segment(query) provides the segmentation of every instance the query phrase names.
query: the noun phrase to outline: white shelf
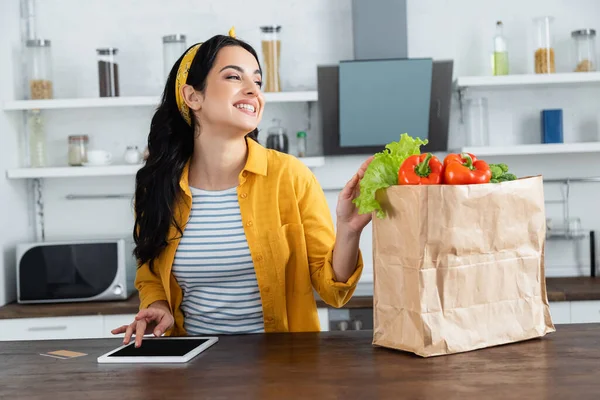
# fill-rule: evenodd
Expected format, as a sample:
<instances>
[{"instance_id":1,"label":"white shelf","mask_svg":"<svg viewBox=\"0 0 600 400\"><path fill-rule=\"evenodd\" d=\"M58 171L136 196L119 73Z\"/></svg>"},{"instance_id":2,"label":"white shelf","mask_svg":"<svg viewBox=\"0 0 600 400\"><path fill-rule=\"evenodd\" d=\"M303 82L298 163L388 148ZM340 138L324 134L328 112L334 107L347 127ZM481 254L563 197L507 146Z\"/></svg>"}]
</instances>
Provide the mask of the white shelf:
<instances>
[{"instance_id":1,"label":"white shelf","mask_svg":"<svg viewBox=\"0 0 600 400\"><path fill-rule=\"evenodd\" d=\"M539 86L551 86L570 85L592 83L600 83L600 72L582 72L578 73L533 74L510 75L502 76L470 76L457 78L455 83L458 88L497 88L508 87Z\"/></svg>"},{"instance_id":2,"label":"white shelf","mask_svg":"<svg viewBox=\"0 0 600 400\"><path fill-rule=\"evenodd\" d=\"M88 177L99 177L134 176L142 165L108 165L110 166L86 167L58 167L36 168L22 168L7 170L6 175L8 179L25 179L48 178L65 178ZM299 159L310 168L319 167L325 165L325 157L305 157Z\"/></svg>"},{"instance_id":3,"label":"white shelf","mask_svg":"<svg viewBox=\"0 0 600 400\"><path fill-rule=\"evenodd\" d=\"M7 111L32 110L35 109L63 109L86 108L119 107L155 107L158 105L160 98L156 96L140 96L136 97L87 98L63 99L35 100L26 100L8 101L3 104L3 109ZM299 91L297 92L272 92L264 93L266 103L299 102L316 102L318 99L317 91Z\"/></svg>"},{"instance_id":4,"label":"white shelf","mask_svg":"<svg viewBox=\"0 0 600 400\"><path fill-rule=\"evenodd\" d=\"M525 145L503 146L469 147L463 147L460 151L471 153L477 156L502 156L525 155L535 155L556 154L589 153L600 152L600 142L586 142L582 143L572 143L550 144L531 144Z\"/></svg>"}]
</instances>

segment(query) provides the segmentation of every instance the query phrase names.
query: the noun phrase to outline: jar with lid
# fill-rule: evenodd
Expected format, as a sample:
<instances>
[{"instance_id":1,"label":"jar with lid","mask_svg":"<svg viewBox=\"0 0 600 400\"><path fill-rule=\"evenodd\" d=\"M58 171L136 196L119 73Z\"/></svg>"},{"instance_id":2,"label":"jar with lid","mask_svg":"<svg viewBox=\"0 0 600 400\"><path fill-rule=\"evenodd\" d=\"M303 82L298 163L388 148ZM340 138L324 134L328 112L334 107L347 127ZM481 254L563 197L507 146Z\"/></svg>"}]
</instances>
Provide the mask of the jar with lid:
<instances>
[{"instance_id":1,"label":"jar with lid","mask_svg":"<svg viewBox=\"0 0 600 400\"><path fill-rule=\"evenodd\" d=\"M276 150L284 153L288 153L289 145L289 140L286 131L286 129L281 126L281 121L277 119L273 119L274 122L277 122L277 126L270 127L268 130L268 134L266 146L267 148Z\"/></svg>"},{"instance_id":2,"label":"jar with lid","mask_svg":"<svg viewBox=\"0 0 600 400\"><path fill-rule=\"evenodd\" d=\"M269 25L267 26L261 26L261 47L263 55L263 60L264 68L266 73L263 77L263 91L268 92L281 92L280 67L281 43L280 34L281 26L277 25Z\"/></svg>"},{"instance_id":3,"label":"jar with lid","mask_svg":"<svg viewBox=\"0 0 600 400\"><path fill-rule=\"evenodd\" d=\"M69 165L74 166L80 166L87 162L87 151L89 139L87 135L76 135L68 137L68 141L69 145L68 150L68 159Z\"/></svg>"},{"instance_id":4,"label":"jar with lid","mask_svg":"<svg viewBox=\"0 0 600 400\"><path fill-rule=\"evenodd\" d=\"M596 43L595 41L596 31L592 29L584 29L573 31L571 34L573 41L573 50L575 58L575 63L574 72L589 72L597 70L596 63Z\"/></svg>"},{"instance_id":5,"label":"jar with lid","mask_svg":"<svg viewBox=\"0 0 600 400\"><path fill-rule=\"evenodd\" d=\"M44 167L46 163L46 145L44 125L43 117L40 110L31 110L28 114L29 151L29 163L31 167Z\"/></svg>"},{"instance_id":6,"label":"jar with lid","mask_svg":"<svg viewBox=\"0 0 600 400\"><path fill-rule=\"evenodd\" d=\"M306 157L307 146L306 141L306 132L304 131L298 131L296 137L297 135L297 151L298 157Z\"/></svg>"},{"instance_id":7,"label":"jar with lid","mask_svg":"<svg viewBox=\"0 0 600 400\"><path fill-rule=\"evenodd\" d=\"M98 67L99 91L100 97L119 97L119 70L116 56L118 49L110 47L108 48L101 48L97 49Z\"/></svg>"},{"instance_id":8,"label":"jar with lid","mask_svg":"<svg viewBox=\"0 0 600 400\"><path fill-rule=\"evenodd\" d=\"M534 19L534 31L536 36L535 40L536 48L534 55L534 69L536 74L556 73L555 60L554 41L552 31L552 26L554 18L550 16L545 16Z\"/></svg>"},{"instance_id":9,"label":"jar with lid","mask_svg":"<svg viewBox=\"0 0 600 400\"><path fill-rule=\"evenodd\" d=\"M51 56L51 41L43 39L32 39L26 41L26 48L28 68L29 96L30 99L51 99L53 95Z\"/></svg>"},{"instance_id":10,"label":"jar with lid","mask_svg":"<svg viewBox=\"0 0 600 400\"><path fill-rule=\"evenodd\" d=\"M171 35L163 36L162 40L163 42L163 60L164 78L168 77L169 74L176 61L180 58L187 49L186 42L186 36L182 34L173 34Z\"/></svg>"}]
</instances>

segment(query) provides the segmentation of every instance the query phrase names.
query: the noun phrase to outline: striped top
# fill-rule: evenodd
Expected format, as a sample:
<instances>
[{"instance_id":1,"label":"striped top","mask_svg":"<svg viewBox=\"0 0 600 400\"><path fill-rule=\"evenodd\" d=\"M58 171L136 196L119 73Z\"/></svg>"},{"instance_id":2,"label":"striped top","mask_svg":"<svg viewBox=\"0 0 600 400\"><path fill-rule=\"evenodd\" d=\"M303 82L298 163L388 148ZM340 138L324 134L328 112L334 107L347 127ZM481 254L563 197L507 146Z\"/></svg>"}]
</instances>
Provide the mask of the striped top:
<instances>
[{"instance_id":1,"label":"striped top","mask_svg":"<svg viewBox=\"0 0 600 400\"><path fill-rule=\"evenodd\" d=\"M182 310L185 316L184 327L189 335L228 334L251 333L264 332L262 304L254 267L243 228L236 188L219 191L207 191L190 187L192 195L192 207L189 221L185 228L175 255L172 271L183 291Z\"/></svg>"}]
</instances>

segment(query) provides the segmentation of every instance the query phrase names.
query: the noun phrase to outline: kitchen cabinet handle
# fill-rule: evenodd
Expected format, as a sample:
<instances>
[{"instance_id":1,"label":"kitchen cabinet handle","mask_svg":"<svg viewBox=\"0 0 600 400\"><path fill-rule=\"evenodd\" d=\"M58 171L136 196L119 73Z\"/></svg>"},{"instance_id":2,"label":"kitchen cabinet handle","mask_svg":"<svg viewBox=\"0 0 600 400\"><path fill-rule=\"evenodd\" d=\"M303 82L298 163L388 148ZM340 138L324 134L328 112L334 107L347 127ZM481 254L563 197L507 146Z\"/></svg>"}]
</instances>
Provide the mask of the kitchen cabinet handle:
<instances>
[{"instance_id":1,"label":"kitchen cabinet handle","mask_svg":"<svg viewBox=\"0 0 600 400\"><path fill-rule=\"evenodd\" d=\"M63 325L59 326L55 326L39 327L32 327L28 328L28 331L33 331L31 332L38 331L59 331L66 330L67 328L67 326Z\"/></svg>"}]
</instances>

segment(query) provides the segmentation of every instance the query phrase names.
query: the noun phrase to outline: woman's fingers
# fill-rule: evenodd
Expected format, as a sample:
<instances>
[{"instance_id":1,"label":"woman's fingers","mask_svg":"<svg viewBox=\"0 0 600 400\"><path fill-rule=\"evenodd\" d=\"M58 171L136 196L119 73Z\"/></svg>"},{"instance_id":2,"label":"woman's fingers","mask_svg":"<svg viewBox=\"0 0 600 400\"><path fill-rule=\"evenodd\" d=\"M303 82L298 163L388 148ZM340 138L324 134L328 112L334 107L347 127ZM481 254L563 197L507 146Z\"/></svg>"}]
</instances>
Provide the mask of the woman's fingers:
<instances>
[{"instance_id":1,"label":"woman's fingers","mask_svg":"<svg viewBox=\"0 0 600 400\"><path fill-rule=\"evenodd\" d=\"M133 333L134 327L136 324L136 322L133 322L133 323L128 326L127 326L124 337L123 344L129 344L130 342L131 337Z\"/></svg>"},{"instance_id":2,"label":"woman's fingers","mask_svg":"<svg viewBox=\"0 0 600 400\"><path fill-rule=\"evenodd\" d=\"M145 320L142 320L137 322L136 331L135 342L135 346L136 348L140 347L142 343L143 337L144 336L147 324Z\"/></svg>"},{"instance_id":3,"label":"woman's fingers","mask_svg":"<svg viewBox=\"0 0 600 400\"><path fill-rule=\"evenodd\" d=\"M116 328L112 330L111 329L111 333L117 335L115 334L120 334L126 332L127 328L130 325L123 325L123 326Z\"/></svg>"}]
</instances>

